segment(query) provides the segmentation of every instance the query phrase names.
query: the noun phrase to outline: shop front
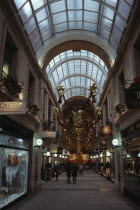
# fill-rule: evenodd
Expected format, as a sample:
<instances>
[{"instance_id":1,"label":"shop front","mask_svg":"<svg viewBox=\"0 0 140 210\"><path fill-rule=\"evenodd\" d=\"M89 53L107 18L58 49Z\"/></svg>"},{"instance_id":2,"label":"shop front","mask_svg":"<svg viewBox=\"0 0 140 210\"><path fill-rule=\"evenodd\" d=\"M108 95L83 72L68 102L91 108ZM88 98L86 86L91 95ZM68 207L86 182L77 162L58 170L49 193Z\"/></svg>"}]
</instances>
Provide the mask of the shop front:
<instances>
[{"instance_id":1,"label":"shop front","mask_svg":"<svg viewBox=\"0 0 140 210\"><path fill-rule=\"evenodd\" d=\"M124 181L123 186L123 190L127 195L131 196L131 198L140 203L139 199L140 197L140 122L133 125L124 132L122 132L123 136L123 147L122 151L123 165L123 179Z\"/></svg>"},{"instance_id":2,"label":"shop front","mask_svg":"<svg viewBox=\"0 0 140 210\"><path fill-rule=\"evenodd\" d=\"M28 175L29 152L29 146L28 142L23 139L18 138L5 134L0 133L0 138L0 208L2 208L6 206L13 201L20 197L26 193L27 193Z\"/></svg>"}]
</instances>

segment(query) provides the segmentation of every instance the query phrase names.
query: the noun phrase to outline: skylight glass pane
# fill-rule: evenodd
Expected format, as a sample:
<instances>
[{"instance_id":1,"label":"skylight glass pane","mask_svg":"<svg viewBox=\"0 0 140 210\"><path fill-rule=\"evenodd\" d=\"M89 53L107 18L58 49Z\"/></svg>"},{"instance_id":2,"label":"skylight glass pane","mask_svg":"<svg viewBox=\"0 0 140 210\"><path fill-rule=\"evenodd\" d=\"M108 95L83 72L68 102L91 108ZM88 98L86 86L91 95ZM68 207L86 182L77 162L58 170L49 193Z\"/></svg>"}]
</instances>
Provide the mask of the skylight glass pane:
<instances>
[{"instance_id":1,"label":"skylight glass pane","mask_svg":"<svg viewBox=\"0 0 140 210\"><path fill-rule=\"evenodd\" d=\"M43 9L36 14L36 17L38 21L39 22L47 18L48 18L48 13L49 15L48 8L45 8Z\"/></svg>"},{"instance_id":2,"label":"skylight glass pane","mask_svg":"<svg viewBox=\"0 0 140 210\"><path fill-rule=\"evenodd\" d=\"M30 34L29 36L32 43L39 37L39 32L37 28L35 28Z\"/></svg>"},{"instance_id":3,"label":"skylight glass pane","mask_svg":"<svg viewBox=\"0 0 140 210\"><path fill-rule=\"evenodd\" d=\"M33 49L34 47L35 52L41 47L42 43L40 36L33 44Z\"/></svg>"},{"instance_id":4,"label":"skylight glass pane","mask_svg":"<svg viewBox=\"0 0 140 210\"><path fill-rule=\"evenodd\" d=\"M68 9L82 9L82 0L67 0L68 5Z\"/></svg>"},{"instance_id":5,"label":"skylight glass pane","mask_svg":"<svg viewBox=\"0 0 140 210\"><path fill-rule=\"evenodd\" d=\"M85 86L85 77L81 77L81 86Z\"/></svg>"},{"instance_id":6,"label":"skylight glass pane","mask_svg":"<svg viewBox=\"0 0 140 210\"><path fill-rule=\"evenodd\" d=\"M123 31L125 27L125 25L121 18L117 15L116 14L115 20L115 24L123 33Z\"/></svg>"},{"instance_id":7,"label":"skylight glass pane","mask_svg":"<svg viewBox=\"0 0 140 210\"><path fill-rule=\"evenodd\" d=\"M54 58L54 62L56 63L60 61L60 59L59 55Z\"/></svg>"},{"instance_id":8,"label":"skylight glass pane","mask_svg":"<svg viewBox=\"0 0 140 210\"><path fill-rule=\"evenodd\" d=\"M87 69L87 73L90 77L91 75L92 69Z\"/></svg>"},{"instance_id":9,"label":"skylight glass pane","mask_svg":"<svg viewBox=\"0 0 140 210\"><path fill-rule=\"evenodd\" d=\"M82 11L69 11L68 14L69 21L75 21L82 20Z\"/></svg>"},{"instance_id":10,"label":"skylight glass pane","mask_svg":"<svg viewBox=\"0 0 140 210\"><path fill-rule=\"evenodd\" d=\"M84 30L91 31L96 33L97 29L97 25L95 24L90 23L86 22L84 22Z\"/></svg>"},{"instance_id":11,"label":"skylight glass pane","mask_svg":"<svg viewBox=\"0 0 140 210\"><path fill-rule=\"evenodd\" d=\"M85 11L84 12L84 20L89 22L96 23L98 22L98 14L96 13Z\"/></svg>"},{"instance_id":12,"label":"skylight glass pane","mask_svg":"<svg viewBox=\"0 0 140 210\"><path fill-rule=\"evenodd\" d=\"M32 14L32 10L29 2L27 2L24 6L19 12L21 18L24 24L26 21L27 21Z\"/></svg>"},{"instance_id":13,"label":"skylight glass pane","mask_svg":"<svg viewBox=\"0 0 140 210\"><path fill-rule=\"evenodd\" d=\"M107 39L109 39L110 33L106 30L102 28L100 28L100 35Z\"/></svg>"},{"instance_id":14,"label":"skylight glass pane","mask_svg":"<svg viewBox=\"0 0 140 210\"><path fill-rule=\"evenodd\" d=\"M111 21L106 18L102 18L101 23L101 25L105 28L110 31L111 30L112 22L113 21Z\"/></svg>"},{"instance_id":15,"label":"skylight glass pane","mask_svg":"<svg viewBox=\"0 0 140 210\"><path fill-rule=\"evenodd\" d=\"M26 27L26 30L29 35L36 26L36 23L34 18L32 18Z\"/></svg>"},{"instance_id":16,"label":"skylight glass pane","mask_svg":"<svg viewBox=\"0 0 140 210\"><path fill-rule=\"evenodd\" d=\"M50 65L51 69L54 65L54 60L51 60Z\"/></svg>"},{"instance_id":17,"label":"skylight glass pane","mask_svg":"<svg viewBox=\"0 0 140 210\"><path fill-rule=\"evenodd\" d=\"M53 3L54 4L50 4L51 13L55 13L60 12L64 10L65 10L65 2L66 1L62 0L61 1Z\"/></svg>"},{"instance_id":18,"label":"skylight glass pane","mask_svg":"<svg viewBox=\"0 0 140 210\"><path fill-rule=\"evenodd\" d=\"M65 80L66 88L69 88L70 86L70 84L69 79L67 79Z\"/></svg>"},{"instance_id":19,"label":"skylight glass pane","mask_svg":"<svg viewBox=\"0 0 140 210\"><path fill-rule=\"evenodd\" d=\"M122 16L127 20L130 13L131 8L130 7L124 0L120 0L122 1L119 1L118 11L121 15Z\"/></svg>"},{"instance_id":20,"label":"skylight glass pane","mask_svg":"<svg viewBox=\"0 0 140 210\"><path fill-rule=\"evenodd\" d=\"M44 41L51 37L51 31L49 30L45 32L42 34L42 37Z\"/></svg>"},{"instance_id":21,"label":"skylight glass pane","mask_svg":"<svg viewBox=\"0 0 140 210\"><path fill-rule=\"evenodd\" d=\"M118 29L118 28L114 26L113 29L113 31L112 32L117 41L119 42L121 38L122 34Z\"/></svg>"},{"instance_id":22,"label":"skylight glass pane","mask_svg":"<svg viewBox=\"0 0 140 210\"><path fill-rule=\"evenodd\" d=\"M74 51L71 50L67 51L67 56L73 56L73 52Z\"/></svg>"},{"instance_id":23,"label":"skylight glass pane","mask_svg":"<svg viewBox=\"0 0 140 210\"><path fill-rule=\"evenodd\" d=\"M82 22L71 22L69 23L70 29L82 29Z\"/></svg>"},{"instance_id":24,"label":"skylight glass pane","mask_svg":"<svg viewBox=\"0 0 140 210\"><path fill-rule=\"evenodd\" d=\"M75 73L74 68L69 68L69 74L74 74Z\"/></svg>"},{"instance_id":25,"label":"skylight glass pane","mask_svg":"<svg viewBox=\"0 0 140 210\"><path fill-rule=\"evenodd\" d=\"M44 0L31 0L31 1L33 5L34 10L38 9L39 8L44 5Z\"/></svg>"},{"instance_id":26,"label":"skylight glass pane","mask_svg":"<svg viewBox=\"0 0 140 210\"><path fill-rule=\"evenodd\" d=\"M95 58L95 61L99 62L99 60L100 60L98 56L95 55L94 60Z\"/></svg>"},{"instance_id":27,"label":"skylight glass pane","mask_svg":"<svg viewBox=\"0 0 140 210\"><path fill-rule=\"evenodd\" d=\"M70 82L71 86L75 86L75 77L70 77Z\"/></svg>"},{"instance_id":28,"label":"skylight glass pane","mask_svg":"<svg viewBox=\"0 0 140 210\"><path fill-rule=\"evenodd\" d=\"M114 15L114 11L111 9L105 6L103 6L103 15L108 18L112 20L113 20Z\"/></svg>"},{"instance_id":29,"label":"skylight glass pane","mask_svg":"<svg viewBox=\"0 0 140 210\"><path fill-rule=\"evenodd\" d=\"M74 51L73 56L80 56L80 51Z\"/></svg>"},{"instance_id":30,"label":"skylight glass pane","mask_svg":"<svg viewBox=\"0 0 140 210\"><path fill-rule=\"evenodd\" d=\"M118 0L105 0L106 3L114 7L116 7Z\"/></svg>"},{"instance_id":31,"label":"skylight glass pane","mask_svg":"<svg viewBox=\"0 0 140 210\"><path fill-rule=\"evenodd\" d=\"M90 83L90 79L87 78L86 81L87 86L89 89Z\"/></svg>"},{"instance_id":32,"label":"skylight glass pane","mask_svg":"<svg viewBox=\"0 0 140 210\"><path fill-rule=\"evenodd\" d=\"M66 57L66 52L64 52L60 54L61 59L67 58Z\"/></svg>"},{"instance_id":33,"label":"skylight glass pane","mask_svg":"<svg viewBox=\"0 0 140 210\"><path fill-rule=\"evenodd\" d=\"M59 23L66 22L66 12L61 12L63 13L57 13L59 14L52 15L53 24L58 24Z\"/></svg>"},{"instance_id":34,"label":"skylight glass pane","mask_svg":"<svg viewBox=\"0 0 140 210\"><path fill-rule=\"evenodd\" d=\"M17 0L14 0L14 2L18 10L24 3L28 0L19 0L21 1Z\"/></svg>"},{"instance_id":35,"label":"skylight glass pane","mask_svg":"<svg viewBox=\"0 0 140 210\"><path fill-rule=\"evenodd\" d=\"M85 0L84 2L84 6L85 10L89 10L98 12L99 10L99 3L89 0Z\"/></svg>"},{"instance_id":36,"label":"skylight glass pane","mask_svg":"<svg viewBox=\"0 0 140 210\"><path fill-rule=\"evenodd\" d=\"M127 0L128 3L132 6L134 2L134 0Z\"/></svg>"},{"instance_id":37,"label":"skylight glass pane","mask_svg":"<svg viewBox=\"0 0 140 210\"><path fill-rule=\"evenodd\" d=\"M69 74L68 69L67 69L63 70L63 72L64 76L68 76Z\"/></svg>"},{"instance_id":38,"label":"skylight glass pane","mask_svg":"<svg viewBox=\"0 0 140 210\"><path fill-rule=\"evenodd\" d=\"M64 77L62 69L58 69L60 70L58 72L57 70L60 81L63 77Z\"/></svg>"},{"instance_id":39,"label":"skylight glass pane","mask_svg":"<svg viewBox=\"0 0 140 210\"><path fill-rule=\"evenodd\" d=\"M87 51L81 50L81 56L83 56L87 57Z\"/></svg>"},{"instance_id":40,"label":"skylight glass pane","mask_svg":"<svg viewBox=\"0 0 140 210\"><path fill-rule=\"evenodd\" d=\"M115 38L111 35L110 41L111 45L115 48L116 51L117 49L119 44Z\"/></svg>"},{"instance_id":41,"label":"skylight glass pane","mask_svg":"<svg viewBox=\"0 0 140 210\"><path fill-rule=\"evenodd\" d=\"M62 32L62 31L66 31L67 29L67 23L62 23L64 24L59 24L54 26L54 29L55 33Z\"/></svg>"},{"instance_id":42,"label":"skylight glass pane","mask_svg":"<svg viewBox=\"0 0 140 210\"><path fill-rule=\"evenodd\" d=\"M39 26L41 33L42 33L47 30L49 29L50 25L48 19L45 20L39 24Z\"/></svg>"}]
</instances>

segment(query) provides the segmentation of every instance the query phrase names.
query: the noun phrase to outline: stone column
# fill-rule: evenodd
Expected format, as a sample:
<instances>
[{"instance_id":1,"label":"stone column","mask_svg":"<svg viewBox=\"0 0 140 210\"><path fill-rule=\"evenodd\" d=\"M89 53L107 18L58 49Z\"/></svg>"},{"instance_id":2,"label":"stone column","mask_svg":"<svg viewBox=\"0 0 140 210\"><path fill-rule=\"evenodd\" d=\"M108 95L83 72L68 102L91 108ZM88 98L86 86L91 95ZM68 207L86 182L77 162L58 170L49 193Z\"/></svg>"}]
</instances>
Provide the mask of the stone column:
<instances>
[{"instance_id":1,"label":"stone column","mask_svg":"<svg viewBox=\"0 0 140 210\"><path fill-rule=\"evenodd\" d=\"M38 147L36 145L36 140L41 138L42 126L41 124L40 124L38 129L34 132L33 140L32 151L32 157L31 174L31 179L30 190L32 191L39 188L41 185L41 164L42 150L42 146Z\"/></svg>"},{"instance_id":2,"label":"stone column","mask_svg":"<svg viewBox=\"0 0 140 210\"><path fill-rule=\"evenodd\" d=\"M115 177L114 186L117 191L121 191L122 190L123 178L123 171L122 162L121 147L121 137L120 132L119 125L115 128L114 129L114 138L119 140L119 146L115 146L114 149L114 159L115 173Z\"/></svg>"}]
</instances>

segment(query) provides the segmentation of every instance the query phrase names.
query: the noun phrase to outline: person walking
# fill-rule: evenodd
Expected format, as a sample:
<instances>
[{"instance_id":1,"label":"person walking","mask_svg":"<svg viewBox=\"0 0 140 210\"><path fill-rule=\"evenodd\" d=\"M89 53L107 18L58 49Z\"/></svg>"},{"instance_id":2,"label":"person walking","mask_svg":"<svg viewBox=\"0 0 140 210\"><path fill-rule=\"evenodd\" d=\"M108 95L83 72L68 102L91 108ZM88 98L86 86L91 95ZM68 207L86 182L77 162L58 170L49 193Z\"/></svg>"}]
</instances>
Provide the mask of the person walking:
<instances>
[{"instance_id":1,"label":"person walking","mask_svg":"<svg viewBox=\"0 0 140 210\"><path fill-rule=\"evenodd\" d=\"M68 183L70 183L71 173L71 165L69 161L66 167L67 175L68 179Z\"/></svg>"},{"instance_id":2,"label":"person walking","mask_svg":"<svg viewBox=\"0 0 140 210\"><path fill-rule=\"evenodd\" d=\"M73 165L72 170L73 184L77 183L76 182L77 175L78 167L75 165Z\"/></svg>"},{"instance_id":3,"label":"person walking","mask_svg":"<svg viewBox=\"0 0 140 210\"><path fill-rule=\"evenodd\" d=\"M59 171L59 165L55 165L54 168L54 173L56 177L56 181L58 181Z\"/></svg>"},{"instance_id":4,"label":"person walking","mask_svg":"<svg viewBox=\"0 0 140 210\"><path fill-rule=\"evenodd\" d=\"M83 175L83 165L81 163L79 166L79 175Z\"/></svg>"},{"instance_id":5,"label":"person walking","mask_svg":"<svg viewBox=\"0 0 140 210\"><path fill-rule=\"evenodd\" d=\"M110 171L111 165L109 161L108 160L105 164L106 172L107 179L110 179Z\"/></svg>"}]
</instances>

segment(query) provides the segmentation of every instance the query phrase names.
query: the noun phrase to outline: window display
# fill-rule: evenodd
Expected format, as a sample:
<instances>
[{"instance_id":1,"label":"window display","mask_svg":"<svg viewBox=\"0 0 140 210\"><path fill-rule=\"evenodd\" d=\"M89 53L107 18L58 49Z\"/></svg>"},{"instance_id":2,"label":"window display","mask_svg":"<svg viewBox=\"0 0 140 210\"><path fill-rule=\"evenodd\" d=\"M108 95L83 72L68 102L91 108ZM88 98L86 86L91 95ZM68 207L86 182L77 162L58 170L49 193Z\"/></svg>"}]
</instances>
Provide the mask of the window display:
<instances>
[{"instance_id":1,"label":"window display","mask_svg":"<svg viewBox=\"0 0 140 210\"><path fill-rule=\"evenodd\" d=\"M27 188L28 168L28 151L21 150L19 149L5 148L1 147L0 150L0 208L4 207L5 206L19 197L27 192Z\"/></svg>"}]
</instances>

